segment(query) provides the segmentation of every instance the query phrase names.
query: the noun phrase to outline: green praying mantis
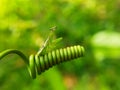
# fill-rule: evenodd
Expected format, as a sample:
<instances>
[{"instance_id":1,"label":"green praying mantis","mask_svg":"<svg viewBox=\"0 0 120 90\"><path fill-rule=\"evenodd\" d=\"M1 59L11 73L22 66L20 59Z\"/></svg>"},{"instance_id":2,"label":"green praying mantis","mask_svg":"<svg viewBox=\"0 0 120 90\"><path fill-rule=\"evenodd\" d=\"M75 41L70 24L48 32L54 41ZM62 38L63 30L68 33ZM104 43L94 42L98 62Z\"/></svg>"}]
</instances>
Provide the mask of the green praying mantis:
<instances>
[{"instance_id":1,"label":"green praying mantis","mask_svg":"<svg viewBox=\"0 0 120 90\"><path fill-rule=\"evenodd\" d=\"M54 40L51 39L53 39L54 31L56 30L56 26L53 27L49 29L51 30L47 38L43 44L40 48L37 54L39 55L43 55L47 52L51 51L53 46L54 46L59 42L62 40L62 37L58 38ZM54 47L54 48L55 48L56 47Z\"/></svg>"}]
</instances>

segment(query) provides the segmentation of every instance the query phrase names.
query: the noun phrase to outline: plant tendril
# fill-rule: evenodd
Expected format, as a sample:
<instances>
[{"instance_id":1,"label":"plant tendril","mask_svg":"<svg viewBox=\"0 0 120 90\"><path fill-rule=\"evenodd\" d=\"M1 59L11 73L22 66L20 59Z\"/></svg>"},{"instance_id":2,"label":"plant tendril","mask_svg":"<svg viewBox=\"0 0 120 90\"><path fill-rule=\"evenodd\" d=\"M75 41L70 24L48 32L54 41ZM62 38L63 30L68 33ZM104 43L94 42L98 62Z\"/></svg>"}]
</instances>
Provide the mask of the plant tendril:
<instances>
[{"instance_id":1,"label":"plant tendril","mask_svg":"<svg viewBox=\"0 0 120 90\"><path fill-rule=\"evenodd\" d=\"M13 53L18 55L23 59L26 64L30 63L29 62L28 58L20 51L15 49L9 49L7 50L6 50L0 53L0 60L4 57L8 55L8 54L12 54Z\"/></svg>"},{"instance_id":2,"label":"plant tendril","mask_svg":"<svg viewBox=\"0 0 120 90\"><path fill-rule=\"evenodd\" d=\"M37 55L39 54L34 55L30 55L29 59L20 51L19 50L11 49L6 50L0 53L0 60L4 57L9 54L14 53L20 56L24 61L27 65L30 75L33 79L36 78L37 73L39 75L43 72L51 67L61 63L64 62L68 61L84 56L84 47L79 45L76 46L73 46L61 49L59 49L49 52L44 55Z\"/></svg>"}]
</instances>

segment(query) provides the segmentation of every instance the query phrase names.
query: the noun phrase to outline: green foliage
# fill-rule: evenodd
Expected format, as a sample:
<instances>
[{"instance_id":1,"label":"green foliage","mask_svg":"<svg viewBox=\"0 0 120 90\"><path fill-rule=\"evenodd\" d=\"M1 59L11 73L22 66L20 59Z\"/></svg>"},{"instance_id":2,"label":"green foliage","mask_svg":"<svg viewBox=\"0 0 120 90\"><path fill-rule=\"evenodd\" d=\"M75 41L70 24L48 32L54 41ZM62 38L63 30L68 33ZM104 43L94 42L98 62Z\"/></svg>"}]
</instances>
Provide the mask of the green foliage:
<instances>
[{"instance_id":1,"label":"green foliage","mask_svg":"<svg viewBox=\"0 0 120 90\"><path fill-rule=\"evenodd\" d=\"M55 32L56 37L62 37L64 38L59 45L60 47L78 44L85 46L86 50L86 54L85 58L80 59L66 63L63 65L59 65L59 67L55 67L52 69L39 76L36 80L32 80L27 72L25 65L19 58L14 56L10 55L6 58L0 62L0 90L13 90L15 87L19 90L39 90L37 89L46 90L94 90L120 90L120 69L119 71L120 66L119 61L120 63L120 44L119 46L120 34L120 1L118 0L0 0L0 52L6 49L12 48L21 50L23 52L27 55L29 55L32 53L36 53L39 48L44 42L49 32L49 27L56 25L57 29Z\"/></svg>"}]
</instances>

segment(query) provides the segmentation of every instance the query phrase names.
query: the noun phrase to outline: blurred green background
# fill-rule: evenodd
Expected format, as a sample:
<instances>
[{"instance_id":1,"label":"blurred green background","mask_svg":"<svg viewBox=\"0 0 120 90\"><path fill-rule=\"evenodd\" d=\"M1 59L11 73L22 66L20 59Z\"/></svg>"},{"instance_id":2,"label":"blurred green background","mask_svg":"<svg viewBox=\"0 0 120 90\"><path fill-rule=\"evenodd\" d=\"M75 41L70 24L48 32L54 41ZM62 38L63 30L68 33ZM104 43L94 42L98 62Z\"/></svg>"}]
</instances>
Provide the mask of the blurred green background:
<instances>
[{"instance_id":1,"label":"blurred green background","mask_svg":"<svg viewBox=\"0 0 120 90\"><path fill-rule=\"evenodd\" d=\"M32 80L23 61L16 55L9 55L4 58L0 62L0 90L14 90L12 89L19 90L120 90L120 1L118 0L0 0L0 52L9 48L18 49L28 56L31 54L36 53L40 46L44 41L49 33L49 28L53 26L57 26L55 33L56 38L63 37L63 40L59 43L59 47L63 48L64 47L79 44L84 46L86 50L85 57L80 59L65 63L52 68L39 76L34 80Z\"/></svg>"}]
</instances>

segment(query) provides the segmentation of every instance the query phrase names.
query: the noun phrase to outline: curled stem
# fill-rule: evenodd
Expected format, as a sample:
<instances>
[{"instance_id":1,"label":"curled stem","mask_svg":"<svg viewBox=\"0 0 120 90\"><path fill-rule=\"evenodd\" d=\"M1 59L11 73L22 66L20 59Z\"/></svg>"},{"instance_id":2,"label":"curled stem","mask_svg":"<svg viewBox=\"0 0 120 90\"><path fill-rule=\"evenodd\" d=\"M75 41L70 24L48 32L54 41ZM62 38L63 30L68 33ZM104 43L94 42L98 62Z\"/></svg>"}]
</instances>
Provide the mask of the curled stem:
<instances>
[{"instance_id":1,"label":"curled stem","mask_svg":"<svg viewBox=\"0 0 120 90\"><path fill-rule=\"evenodd\" d=\"M13 53L19 55L24 61L27 65L29 64L29 60L28 59L21 51L14 49L9 49L7 50L6 50L0 53L0 60L4 57L8 55L8 54L12 54Z\"/></svg>"},{"instance_id":2,"label":"curled stem","mask_svg":"<svg viewBox=\"0 0 120 90\"><path fill-rule=\"evenodd\" d=\"M47 70L51 67L61 63L63 62L70 61L77 58L85 56L84 55L84 51L85 53L84 47L79 45L75 45L77 46L73 46L59 49L55 50L52 51L47 53L44 55L37 55L39 54L34 55L30 55L29 60L21 51L14 49L9 49L4 51L0 53L0 60L4 57L9 54L12 54L13 53L18 55L23 59L27 66L29 71L30 75L33 79L36 78L37 73L39 75L46 70Z\"/></svg>"}]
</instances>

